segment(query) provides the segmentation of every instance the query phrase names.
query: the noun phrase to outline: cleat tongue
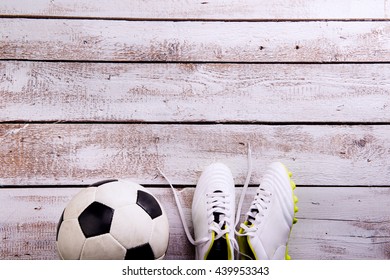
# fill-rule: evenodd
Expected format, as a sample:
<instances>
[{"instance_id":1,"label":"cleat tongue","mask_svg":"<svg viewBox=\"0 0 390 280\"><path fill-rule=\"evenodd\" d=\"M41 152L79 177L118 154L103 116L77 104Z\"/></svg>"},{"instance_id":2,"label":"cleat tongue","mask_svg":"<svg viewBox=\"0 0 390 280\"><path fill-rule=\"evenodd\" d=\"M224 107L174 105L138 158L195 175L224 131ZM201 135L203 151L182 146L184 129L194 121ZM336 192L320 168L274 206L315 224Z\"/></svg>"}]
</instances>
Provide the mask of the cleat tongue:
<instances>
[{"instance_id":1,"label":"cleat tongue","mask_svg":"<svg viewBox=\"0 0 390 280\"><path fill-rule=\"evenodd\" d=\"M217 212L213 212L214 219L215 223L219 223L220 221L220 217L222 214L221 212L215 211ZM217 191L214 191L214 193L221 193L223 192L219 190L215 190ZM213 208L215 208L214 206Z\"/></svg>"},{"instance_id":2,"label":"cleat tongue","mask_svg":"<svg viewBox=\"0 0 390 280\"><path fill-rule=\"evenodd\" d=\"M225 239L224 238L220 238L216 240L215 239L209 253L207 257L207 260L226 260L228 255L227 243Z\"/></svg>"},{"instance_id":3,"label":"cleat tongue","mask_svg":"<svg viewBox=\"0 0 390 280\"><path fill-rule=\"evenodd\" d=\"M254 222L256 220L256 216L262 211L266 210L267 209L266 204L269 203L268 199L266 198L270 196L270 193L265 190L264 188L260 187L259 186L259 190L258 190L254 200L251 205L248 213L247 214L246 222L247 226L251 226Z\"/></svg>"},{"instance_id":4,"label":"cleat tongue","mask_svg":"<svg viewBox=\"0 0 390 280\"><path fill-rule=\"evenodd\" d=\"M223 213L217 212L213 212L214 219L215 223L219 223L220 221L220 215Z\"/></svg>"},{"instance_id":5,"label":"cleat tongue","mask_svg":"<svg viewBox=\"0 0 390 280\"><path fill-rule=\"evenodd\" d=\"M227 242L225 238L219 238L214 240L213 241L213 243L209 253L207 257L207 260L222 260L227 259L228 253ZM214 213L213 211L214 223L219 224L224 214L220 212L216 211ZM222 231L226 227L226 223L223 223L222 228L221 226ZM222 193L222 191L216 190L218 191L214 191L214 193ZM213 239L214 239L215 233L214 231L213 234Z\"/></svg>"},{"instance_id":6,"label":"cleat tongue","mask_svg":"<svg viewBox=\"0 0 390 280\"><path fill-rule=\"evenodd\" d=\"M253 219L252 217L248 217L247 222L248 226L251 226L253 221L254 221L254 217ZM257 216L256 215L257 213L258 215L259 211L258 209L252 209L251 212L253 215L253 217Z\"/></svg>"}]
</instances>

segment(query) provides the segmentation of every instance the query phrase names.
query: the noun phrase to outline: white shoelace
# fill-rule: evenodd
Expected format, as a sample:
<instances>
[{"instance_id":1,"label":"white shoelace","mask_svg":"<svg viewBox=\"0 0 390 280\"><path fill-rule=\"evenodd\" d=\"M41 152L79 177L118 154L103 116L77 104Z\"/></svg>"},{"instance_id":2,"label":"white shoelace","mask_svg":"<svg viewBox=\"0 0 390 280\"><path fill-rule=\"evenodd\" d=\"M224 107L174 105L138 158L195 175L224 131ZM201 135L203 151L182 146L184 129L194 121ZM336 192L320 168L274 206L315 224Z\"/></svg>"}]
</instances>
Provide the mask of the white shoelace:
<instances>
[{"instance_id":1,"label":"white shoelace","mask_svg":"<svg viewBox=\"0 0 390 280\"><path fill-rule=\"evenodd\" d=\"M169 184L174 195L174 198L178 209L182 224L186 234L187 238L191 244L195 246L206 242L209 241L209 237L205 237L199 240L194 239L189 231L189 228L185 219L184 213L178 196L172 184L169 179L162 171L159 167L157 167L160 173L165 179L168 183Z\"/></svg>"},{"instance_id":2,"label":"white shoelace","mask_svg":"<svg viewBox=\"0 0 390 280\"><path fill-rule=\"evenodd\" d=\"M228 205L228 195L224 193L215 192L206 194L207 198L206 201L208 206L207 213L209 229L215 232L214 241L222 237L225 238L225 234L230 232L231 226L229 220L229 210L226 206ZM208 237L204 237L200 239L196 240L193 238L189 230L179 198L172 184L166 175L162 171L159 167L158 169L161 174L167 181L170 186L174 196L185 233L190 243L195 246L208 242L212 238ZM237 241L233 238L228 238L235 251L238 249L238 245ZM214 220L214 213L219 213L219 221L217 224Z\"/></svg>"},{"instance_id":3,"label":"white shoelace","mask_svg":"<svg viewBox=\"0 0 390 280\"><path fill-rule=\"evenodd\" d=\"M234 228L233 232L230 228L234 225L229 225L229 212L226 207L228 199L228 195L223 193L216 192L207 194L207 202L209 206L207 210L209 229L214 231L216 233L215 240L222 237L225 238L225 233L233 233L243 235L238 233L235 228L238 224L240 219L241 210L247 189L248 188L252 171L251 150L249 143L248 146L248 170L246 179L242 191L238 205ZM208 242L211 237L206 237L196 240L193 238L189 230L179 198L172 184L168 178L158 166L158 168L160 173L168 183L174 195L174 197L179 213L180 218L187 238L192 245L196 246ZM234 237L230 237L229 240L234 250L240 253L238 243ZM220 219L219 223L214 222L214 213L220 213ZM241 226L245 226L243 223Z\"/></svg>"},{"instance_id":4,"label":"white shoelace","mask_svg":"<svg viewBox=\"0 0 390 280\"><path fill-rule=\"evenodd\" d=\"M240 220L241 213L242 207L247 189L249 185L252 172L252 163L251 148L249 142L248 144L247 158L248 162L248 169L246 179L244 184L243 187L240 198L237 208L237 210L235 222L235 228L236 228ZM238 233L235 229L236 234Z\"/></svg>"},{"instance_id":5,"label":"white shoelace","mask_svg":"<svg viewBox=\"0 0 390 280\"><path fill-rule=\"evenodd\" d=\"M268 205L266 205L270 202L270 198L272 195L272 193L260 187L258 190L256 195L250 207L248 212L246 213L247 217L248 224L242 223L241 223L240 227L244 230L243 233L240 233L236 232L237 235L242 236L248 235L249 236L254 236L258 228L254 226L252 226L257 217L264 217L264 211L267 210Z\"/></svg>"},{"instance_id":6,"label":"white shoelace","mask_svg":"<svg viewBox=\"0 0 390 280\"><path fill-rule=\"evenodd\" d=\"M229 210L226 206L228 205L229 195L221 192L215 192L211 193L206 193L207 213L209 229L216 233L215 240L216 240L228 233L231 226L229 220L230 219ZM219 216L218 223L215 220L215 214Z\"/></svg>"},{"instance_id":7,"label":"white shoelace","mask_svg":"<svg viewBox=\"0 0 390 280\"><path fill-rule=\"evenodd\" d=\"M264 211L267 210L267 205L270 201L270 196L272 196L272 193L266 190L260 186L258 189L256 194L252 202L246 215L247 217L246 221L248 222L247 224L243 223L240 224L240 228L242 228L244 232L240 233L235 229L235 234L238 236L254 236L258 228L254 226L252 226L257 217L264 217ZM240 218L242 207L243 202L248 188L252 170L251 153L250 145L248 143L248 171L246 180L241 194L240 201L237 208L235 227L238 225Z\"/></svg>"}]
</instances>

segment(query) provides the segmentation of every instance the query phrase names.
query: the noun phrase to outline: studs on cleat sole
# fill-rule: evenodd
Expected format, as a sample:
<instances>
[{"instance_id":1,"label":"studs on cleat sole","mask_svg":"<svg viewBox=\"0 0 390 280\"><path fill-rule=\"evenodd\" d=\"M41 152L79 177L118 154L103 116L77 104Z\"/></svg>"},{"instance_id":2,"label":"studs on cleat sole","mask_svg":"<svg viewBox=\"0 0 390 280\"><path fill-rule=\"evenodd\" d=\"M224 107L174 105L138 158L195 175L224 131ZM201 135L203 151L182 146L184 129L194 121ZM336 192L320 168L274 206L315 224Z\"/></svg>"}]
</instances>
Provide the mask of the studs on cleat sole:
<instances>
[{"instance_id":1,"label":"studs on cleat sole","mask_svg":"<svg viewBox=\"0 0 390 280\"><path fill-rule=\"evenodd\" d=\"M295 190L296 186L297 185L293 182L295 181L290 180L290 184L292 189Z\"/></svg>"},{"instance_id":2,"label":"studs on cleat sole","mask_svg":"<svg viewBox=\"0 0 390 280\"><path fill-rule=\"evenodd\" d=\"M296 224L298 221L298 220L295 216L295 215L298 211L299 210L297 205L296 205L298 201L298 197L294 194L294 190L296 189L296 185L294 181L291 178L293 174L286 168L289 178L291 188L293 192L294 211L293 220L292 224ZM286 247L285 255L285 259L287 260L291 260L291 256L288 253L288 244ZM290 233L291 235L292 226L290 228Z\"/></svg>"}]
</instances>

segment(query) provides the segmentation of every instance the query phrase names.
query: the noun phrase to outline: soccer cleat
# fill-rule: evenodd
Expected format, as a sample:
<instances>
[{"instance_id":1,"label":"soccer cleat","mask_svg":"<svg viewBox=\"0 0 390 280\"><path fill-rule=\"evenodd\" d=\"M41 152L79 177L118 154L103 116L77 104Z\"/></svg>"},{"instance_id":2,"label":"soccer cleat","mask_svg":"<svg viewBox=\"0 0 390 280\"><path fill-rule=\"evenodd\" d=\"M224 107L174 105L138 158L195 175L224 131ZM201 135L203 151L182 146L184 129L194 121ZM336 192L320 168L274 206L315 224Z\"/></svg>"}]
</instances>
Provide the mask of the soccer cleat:
<instances>
[{"instance_id":1,"label":"soccer cleat","mask_svg":"<svg viewBox=\"0 0 390 280\"><path fill-rule=\"evenodd\" d=\"M194 230L196 259L215 260L234 259L234 248L237 248L237 242L234 237L235 192L235 188L232 174L229 168L225 165L221 163L213 163L206 168L202 173L199 179L194 193L192 207L192 217Z\"/></svg>"},{"instance_id":2,"label":"soccer cleat","mask_svg":"<svg viewBox=\"0 0 390 280\"><path fill-rule=\"evenodd\" d=\"M266 172L260 185L257 190L257 194L252 202L246 218L245 222L241 224L240 229L237 235L241 258L246 259L268 260L271 259L291 259L288 253L288 241L292 227L297 221L295 214L298 210L296 204L298 200L293 192L295 185L291 178L292 175L283 164L276 162L271 164L269 168Z\"/></svg>"}]
</instances>

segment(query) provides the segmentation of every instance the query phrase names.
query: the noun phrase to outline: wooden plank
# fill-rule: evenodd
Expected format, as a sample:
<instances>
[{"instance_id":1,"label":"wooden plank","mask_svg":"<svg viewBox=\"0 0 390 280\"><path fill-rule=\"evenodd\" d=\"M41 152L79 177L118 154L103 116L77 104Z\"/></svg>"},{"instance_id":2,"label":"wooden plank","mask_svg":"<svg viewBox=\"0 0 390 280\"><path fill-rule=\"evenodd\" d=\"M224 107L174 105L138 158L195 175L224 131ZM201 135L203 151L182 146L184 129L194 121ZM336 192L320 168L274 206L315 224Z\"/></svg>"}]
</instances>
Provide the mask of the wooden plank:
<instances>
[{"instance_id":1,"label":"wooden plank","mask_svg":"<svg viewBox=\"0 0 390 280\"><path fill-rule=\"evenodd\" d=\"M389 212L390 201L387 197L390 193L390 188L361 188L351 187L347 188L329 187L307 187L305 188L297 188L296 193L299 198L298 205L300 209L298 213L299 222L295 226L291 235L290 250L295 251L295 259L390 259L390 238L387 229L390 225Z\"/></svg>"},{"instance_id":2,"label":"wooden plank","mask_svg":"<svg viewBox=\"0 0 390 280\"><path fill-rule=\"evenodd\" d=\"M295 190L299 198L298 222L293 229L289 244L291 256L295 259L390 259L390 239L388 235L390 228L390 207L389 197L390 193L390 187L376 188L312 187L299 187ZM81 189L77 188L53 188L37 189L0 189L0 203L5 211L0 212L0 218L3 222L0 226L0 259L57 259L55 240L56 225L63 209L71 198ZM162 203L168 215L170 223L170 245L168 250L167 259L192 259L194 255L193 247L186 239L170 188L149 188ZM186 215L186 219L192 233L191 211L190 209L194 188L188 187L183 189L178 189L180 199ZM244 202L243 213L244 215L257 188L253 187L248 190ZM237 188L236 196L237 200L241 192L241 188Z\"/></svg>"},{"instance_id":3,"label":"wooden plank","mask_svg":"<svg viewBox=\"0 0 390 280\"><path fill-rule=\"evenodd\" d=\"M168 1L156 0L151 3L147 1L135 0L131 1L119 0L111 0L109 6L100 1L82 0L83 1L71 0L54 1L46 0L35 0L33 5L27 5L21 1L7 0L2 0L0 4L0 15L10 16L24 16L63 17L139 19L161 19L188 20L193 19L200 20L235 20L300 19L389 19L390 7L386 0L361 0L357 1L319 0L286 1L280 0L269 1L263 0L249 0L243 1L235 0L231 1L221 0L197 1Z\"/></svg>"},{"instance_id":4,"label":"wooden plank","mask_svg":"<svg viewBox=\"0 0 390 280\"><path fill-rule=\"evenodd\" d=\"M325 62L356 61L361 62L390 61L390 22L239 22L175 22L169 21L157 22L88 20L38 19L16 19L2 18L0 22L2 37L0 44L0 59L60 60L111 61L158 61L257 62Z\"/></svg>"},{"instance_id":5,"label":"wooden plank","mask_svg":"<svg viewBox=\"0 0 390 280\"><path fill-rule=\"evenodd\" d=\"M90 63L58 63L15 61L1 61L0 66L0 121L107 121L186 122L380 122L390 122L390 101L388 95L390 80L390 64L328 64L322 65L300 64L142 64Z\"/></svg>"},{"instance_id":6,"label":"wooden plank","mask_svg":"<svg viewBox=\"0 0 390 280\"><path fill-rule=\"evenodd\" d=\"M268 164L277 160L284 162L296 176L296 182L301 185L387 185L390 174L390 125L358 125L352 126L308 125L171 125L159 124L1 124L0 129L1 140L0 151L0 176L2 185L17 185L86 184L109 177L134 179L143 184L162 184L166 182L158 172L158 166L176 183L191 185L195 184L203 168L214 161L221 161L230 166L238 184L243 184L247 171L247 143L251 143L254 170L251 182L257 184Z\"/></svg>"}]
</instances>

